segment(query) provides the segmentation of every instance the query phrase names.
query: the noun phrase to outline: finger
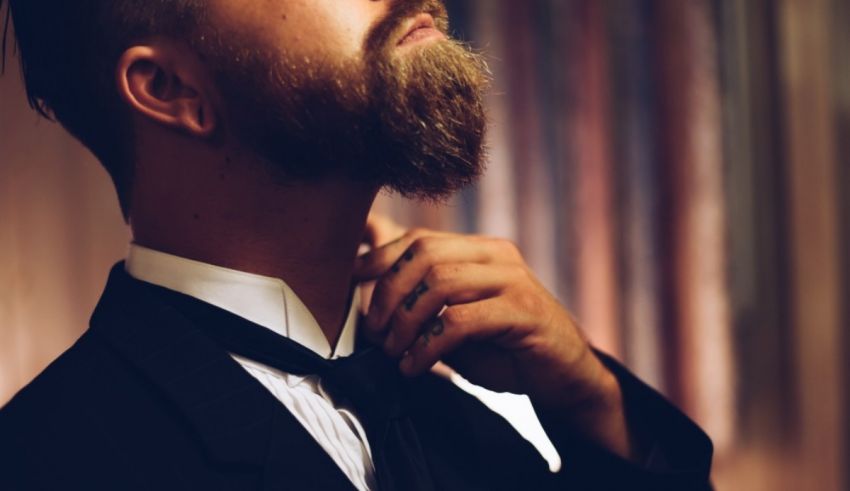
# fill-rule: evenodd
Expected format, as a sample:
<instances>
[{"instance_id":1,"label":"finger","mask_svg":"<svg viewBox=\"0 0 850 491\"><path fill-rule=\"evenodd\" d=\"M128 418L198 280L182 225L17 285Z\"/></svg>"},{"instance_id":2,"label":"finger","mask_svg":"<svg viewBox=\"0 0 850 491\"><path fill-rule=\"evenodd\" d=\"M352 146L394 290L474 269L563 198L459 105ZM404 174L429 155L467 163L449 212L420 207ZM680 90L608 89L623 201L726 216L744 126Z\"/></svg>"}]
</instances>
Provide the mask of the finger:
<instances>
[{"instance_id":1,"label":"finger","mask_svg":"<svg viewBox=\"0 0 850 491\"><path fill-rule=\"evenodd\" d=\"M459 235L454 236L431 236L418 239L400 255L401 256L377 282L367 316L367 327L375 331L385 330L392 314L404 300L420 283L431 268L437 264L458 263L491 263L499 261L502 251L498 242Z\"/></svg>"},{"instance_id":2,"label":"finger","mask_svg":"<svg viewBox=\"0 0 850 491\"><path fill-rule=\"evenodd\" d=\"M409 231L403 235L388 243L373 249L365 254L358 256L355 260L355 265L353 274L356 281L366 281L375 279L388 272L404 253L417 239L427 236L434 236L449 235L445 233L432 231L425 229L417 228Z\"/></svg>"},{"instance_id":3,"label":"finger","mask_svg":"<svg viewBox=\"0 0 850 491\"><path fill-rule=\"evenodd\" d=\"M440 313L444 306L475 302L498 295L521 280L524 273L518 266L495 264L457 263L448 263L433 266L418 285L404 298L401 304L393 313L388 324L387 336L384 345L386 353L391 356L399 356L409 348L421 333L424 325Z\"/></svg>"},{"instance_id":4,"label":"finger","mask_svg":"<svg viewBox=\"0 0 850 491\"><path fill-rule=\"evenodd\" d=\"M369 282L361 282L359 285L359 303L358 310L364 317L368 311L369 305L370 305L376 282L371 281Z\"/></svg>"},{"instance_id":5,"label":"finger","mask_svg":"<svg viewBox=\"0 0 850 491\"><path fill-rule=\"evenodd\" d=\"M532 321L523 313L518 311L499 296L478 302L452 306L447 308L439 317L430 322L414 344L400 361L400 369L404 375L417 376L427 371L442 359L448 356L468 341L478 342L505 337L522 337Z\"/></svg>"},{"instance_id":6,"label":"finger","mask_svg":"<svg viewBox=\"0 0 850 491\"><path fill-rule=\"evenodd\" d=\"M373 212L368 217L363 241L373 250L396 240L405 235L406 229L388 217L379 213Z\"/></svg>"}]
</instances>

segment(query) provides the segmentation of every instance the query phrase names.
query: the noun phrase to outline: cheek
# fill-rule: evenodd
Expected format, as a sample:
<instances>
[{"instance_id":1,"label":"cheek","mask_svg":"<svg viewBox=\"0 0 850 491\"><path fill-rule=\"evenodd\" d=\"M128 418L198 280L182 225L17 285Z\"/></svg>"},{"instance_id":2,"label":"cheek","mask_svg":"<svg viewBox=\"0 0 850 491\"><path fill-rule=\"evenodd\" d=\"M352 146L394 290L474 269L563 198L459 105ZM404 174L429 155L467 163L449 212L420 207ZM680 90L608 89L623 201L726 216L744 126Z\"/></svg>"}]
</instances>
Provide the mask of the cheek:
<instances>
[{"instance_id":1,"label":"cheek","mask_svg":"<svg viewBox=\"0 0 850 491\"><path fill-rule=\"evenodd\" d=\"M312 4L313 19L311 31L302 33L307 44L319 43L320 47L349 58L362 55L363 48L370 29L386 10L384 1L360 0L345 1L335 0L306 0Z\"/></svg>"},{"instance_id":2,"label":"cheek","mask_svg":"<svg viewBox=\"0 0 850 491\"><path fill-rule=\"evenodd\" d=\"M224 24L233 26L240 32L249 32L267 46L276 46L294 56L327 59L352 58L361 56L365 40L371 27L387 10L387 1L361 0L266 0L249 2L218 2L218 20Z\"/></svg>"}]
</instances>

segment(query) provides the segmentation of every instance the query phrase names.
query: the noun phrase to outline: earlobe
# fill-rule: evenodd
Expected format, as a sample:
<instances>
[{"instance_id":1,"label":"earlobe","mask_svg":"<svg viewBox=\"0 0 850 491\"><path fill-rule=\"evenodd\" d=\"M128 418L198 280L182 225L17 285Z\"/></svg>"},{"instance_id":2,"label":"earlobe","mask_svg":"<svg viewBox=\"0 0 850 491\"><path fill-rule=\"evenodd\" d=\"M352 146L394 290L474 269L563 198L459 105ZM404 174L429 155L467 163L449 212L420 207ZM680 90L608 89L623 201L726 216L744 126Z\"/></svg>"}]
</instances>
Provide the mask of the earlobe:
<instances>
[{"instance_id":1,"label":"earlobe","mask_svg":"<svg viewBox=\"0 0 850 491\"><path fill-rule=\"evenodd\" d=\"M196 97L188 100L180 101L184 104L180 112L181 126L196 136L205 137L211 137L215 130L215 123L212 116L212 111L207 109L200 98Z\"/></svg>"},{"instance_id":2,"label":"earlobe","mask_svg":"<svg viewBox=\"0 0 850 491\"><path fill-rule=\"evenodd\" d=\"M199 70L186 53L164 47L148 46L136 46L126 50L119 60L116 72L118 91L123 100L136 112L154 121L197 137L206 138L214 134L216 123L213 110L203 90Z\"/></svg>"}]
</instances>

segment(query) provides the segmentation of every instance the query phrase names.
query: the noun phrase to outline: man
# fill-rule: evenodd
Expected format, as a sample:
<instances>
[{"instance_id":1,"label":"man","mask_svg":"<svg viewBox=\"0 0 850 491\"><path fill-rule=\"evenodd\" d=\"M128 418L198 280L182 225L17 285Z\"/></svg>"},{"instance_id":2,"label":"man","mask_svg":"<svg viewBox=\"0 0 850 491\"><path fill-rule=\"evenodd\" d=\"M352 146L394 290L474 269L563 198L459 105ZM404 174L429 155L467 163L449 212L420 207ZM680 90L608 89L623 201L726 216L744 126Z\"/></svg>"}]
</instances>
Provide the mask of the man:
<instances>
[{"instance_id":1,"label":"man","mask_svg":"<svg viewBox=\"0 0 850 491\"><path fill-rule=\"evenodd\" d=\"M449 38L446 11L439 0L77 0L9 0L31 102L43 113L52 115L97 155L113 178L134 238L128 257L114 268L88 331L0 412L0 486L4 489L298 489L441 490L468 489L708 489L711 443L689 420L610 359L590 348L571 317L534 277L513 244L492 238L413 230L388 243L386 226L365 224L375 196L384 187L414 198L440 200L481 174L487 70L479 57ZM493 390L527 394L565 464L552 474L538 453L500 417L431 370L441 359L472 382ZM358 315L362 282L376 281L367 312ZM373 247L366 255L356 256L367 234Z\"/></svg>"}]
</instances>

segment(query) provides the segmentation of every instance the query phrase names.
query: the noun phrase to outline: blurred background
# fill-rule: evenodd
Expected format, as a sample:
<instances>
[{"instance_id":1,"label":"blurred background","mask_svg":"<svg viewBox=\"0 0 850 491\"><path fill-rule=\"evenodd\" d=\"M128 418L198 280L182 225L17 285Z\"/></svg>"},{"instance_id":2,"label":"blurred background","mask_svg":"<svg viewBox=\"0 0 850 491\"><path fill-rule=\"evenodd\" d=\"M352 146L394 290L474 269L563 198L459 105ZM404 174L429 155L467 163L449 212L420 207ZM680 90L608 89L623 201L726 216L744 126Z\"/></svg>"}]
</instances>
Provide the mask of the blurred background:
<instances>
[{"instance_id":1,"label":"blurred background","mask_svg":"<svg viewBox=\"0 0 850 491\"><path fill-rule=\"evenodd\" d=\"M709 432L716 445L714 480L719 490L850 490L848 403L850 296L850 2L841 0L449 0L456 34L489 55L496 86L489 100L491 119L489 171L482 181L442 208L426 207L383 195L376 206L405 224L503 236L516 241L543 282L577 315L595 344L619 357L642 377L681 406ZM16 58L12 57L0 82L0 406L82 334L112 264L123 257L128 238L110 182L98 163L56 125L39 119L26 105Z\"/></svg>"}]
</instances>

